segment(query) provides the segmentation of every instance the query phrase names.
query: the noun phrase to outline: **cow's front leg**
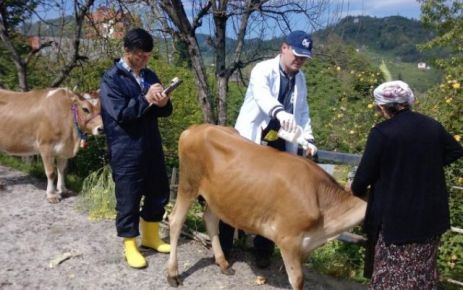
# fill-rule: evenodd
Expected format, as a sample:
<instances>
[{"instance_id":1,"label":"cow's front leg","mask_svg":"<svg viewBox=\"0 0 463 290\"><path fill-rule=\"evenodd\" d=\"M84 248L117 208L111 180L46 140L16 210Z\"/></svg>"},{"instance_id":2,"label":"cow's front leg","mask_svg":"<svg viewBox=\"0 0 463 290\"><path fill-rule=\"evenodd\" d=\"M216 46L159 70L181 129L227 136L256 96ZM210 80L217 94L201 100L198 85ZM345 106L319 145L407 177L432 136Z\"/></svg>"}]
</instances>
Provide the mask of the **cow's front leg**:
<instances>
[{"instance_id":1,"label":"cow's front leg","mask_svg":"<svg viewBox=\"0 0 463 290\"><path fill-rule=\"evenodd\" d=\"M65 183L65 172L67 165L67 159L59 158L57 158L57 186L58 194L60 194L62 196L68 193L70 191L66 188Z\"/></svg>"},{"instance_id":2,"label":"cow's front leg","mask_svg":"<svg viewBox=\"0 0 463 290\"><path fill-rule=\"evenodd\" d=\"M203 216L209 236L210 236L213 252L214 252L215 262L220 268L222 273L228 275L233 275L235 272L230 266L224 255L220 242L218 235L219 231L219 220L217 216L211 211L209 206L207 206Z\"/></svg>"},{"instance_id":3,"label":"cow's front leg","mask_svg":"<svg viewBox=\"0 0 463 290\"><path fill-rule=\"evenodd\" d=\"M56 203L60 202L61 198L60 194L56 192L55 183L54 185L55 179L55 158L50 147L51 146L41 146L40 153L44 167L47 178L47 188L46 192L47 200L51 203Z\"/></svg>"}]
</instances>

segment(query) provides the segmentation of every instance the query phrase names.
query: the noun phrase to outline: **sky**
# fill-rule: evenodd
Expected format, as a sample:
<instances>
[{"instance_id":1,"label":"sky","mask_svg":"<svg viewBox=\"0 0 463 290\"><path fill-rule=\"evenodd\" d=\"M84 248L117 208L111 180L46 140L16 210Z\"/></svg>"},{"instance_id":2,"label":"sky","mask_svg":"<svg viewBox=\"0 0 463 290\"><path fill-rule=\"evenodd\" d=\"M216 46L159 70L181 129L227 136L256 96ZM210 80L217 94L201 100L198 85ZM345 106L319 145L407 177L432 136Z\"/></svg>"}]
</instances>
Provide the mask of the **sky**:
<instances>
[{"instance_id":1,"label":"sky","mask_svg":"<svg viewBox=\"0 0 463 290\"><path fill-rule=\"evenodd\" d=\"M366 15L379 17L396 16L398 15L409 18L419 19L420 13L420 4L415 0L330 0L331 4L330 8L331 12L342 11L342 16L351 15Z\"/></svg>"},{"instance_id":2,"label":"sky","mask_svg":"<svg viewBox=\"0 0 463 290\"><path fill-rule=\"evenodd\" d=\"M381 18L391 16L401 16L414 19L419 20L420 16L420 5L417 0L325 0L329 1L329 5L326 6L324 11L315 26L311 23L307 22L302 16L299 20L297 15L291 26L295 30L302 30L311 32L322 29L328 25L332 25L348 15L353 16L369 16ZM269 38L276 36L274 35L268 35Z\"/></svg>"},{"instance_id":3,"label":"sky","mask_svg":"<svg viewBox=\"0 0 463 290\"><path fill-rule=\"evenodd\" d=\"M420 5L417 0L324 0L329 3L316 26L308 22L302 17L296 17L292 19L291 24L292 30L304 30L310 32L320 29L328 25L333 24L348 15L359 15L379 17L396 16L401 16L418 20L420 17ZM44 18L53 18L57 17L56 12L50 10L41 12ZM275 29L266 36L270 38L280 35L282 32L275 25ZM211 33L211 27L205 24L198 31L206 34ZM73 11L72 1L68 0L62 0L62 3L68 8L67 11ZM195 2L191 0L184 0L183 2L186 9L191 13L191 4ZM109 0L95 0L99 4L107 2ZM323 0L315 0L314 3L316 3ZM254 37L250 31L250 37ZM232 28L227 31L231 32Z\"/></svg>"}]
</instances>

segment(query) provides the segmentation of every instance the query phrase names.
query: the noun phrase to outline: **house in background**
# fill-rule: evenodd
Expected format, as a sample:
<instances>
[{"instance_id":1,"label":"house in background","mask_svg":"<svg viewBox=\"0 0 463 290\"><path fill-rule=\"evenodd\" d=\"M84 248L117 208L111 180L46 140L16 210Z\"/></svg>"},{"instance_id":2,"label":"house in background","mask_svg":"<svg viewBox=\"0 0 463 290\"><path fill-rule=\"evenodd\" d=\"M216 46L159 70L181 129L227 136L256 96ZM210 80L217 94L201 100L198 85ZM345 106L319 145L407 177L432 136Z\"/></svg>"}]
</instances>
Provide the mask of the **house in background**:
<instances>
[{"instance_id":1,"label":"house in background","mask_svg":"<svg viewBox=\"0 0 463 290\"><path fill-rule=\"evenodd\" d=\"M430 69L430 65L429 67L425 62L420 62L417 64L417 68L420 70L428 70Z\"/></svg>"},{"instance_id":2,"label":"house in background","mask_svg":"<svg viewBox=\"0 0 463 290\"><path fill-rule=\"evenodd\" d=\"M128 29L131 25L134 19L130 15L126 14L121 10L117 10L103 6L97 8L95 12L90 15L86 21L84 26L85 36L88 39L96 39L102 37L108 39L114 39L118 40L122 39Z\"/></svg>"},{"instance_id":3,"label":"house in background","mask_svg":"<svg viewBox=\"0 0 463 290\"><path fill-rule=\"evenodd\" d=\"M124 13L123 11L103 6L99 7L85 19L82 29L82 36L80 40L80 54L91 59L97 59L107 52L108 48L111 44L111 40L121 40L129 28L141 22L140 17ZM39 22L31 24L24 28L24 34L27 38L27 41L32 50L36 50L42 45L48 42L52 44L40 49L40 55L49 57L51 61L56 61L61 58L65 59L73 53L72 48L74 44L72 38L75 27L73 16L67 16L62 19L55 19L51 20L51 24L44 24Z\"/></svg>"}]
</instances>

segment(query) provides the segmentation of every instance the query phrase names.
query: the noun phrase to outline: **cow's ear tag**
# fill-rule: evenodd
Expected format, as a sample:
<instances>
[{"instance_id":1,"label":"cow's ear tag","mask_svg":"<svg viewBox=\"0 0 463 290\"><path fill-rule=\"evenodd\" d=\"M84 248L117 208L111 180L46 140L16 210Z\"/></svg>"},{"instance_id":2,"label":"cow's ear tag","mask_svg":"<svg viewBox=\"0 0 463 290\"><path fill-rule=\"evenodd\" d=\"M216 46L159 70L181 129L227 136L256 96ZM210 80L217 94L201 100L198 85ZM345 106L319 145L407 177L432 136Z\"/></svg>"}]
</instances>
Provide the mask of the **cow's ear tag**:
<instances>
[{"instance_id":1,"label":"cow's ear tag","mask_svg":"<svg viewBox=\"0 0 463 290\"><path fill-rule=\"evenodd\" d=\"M84 149L88 148L88 142L86 140L82 139L80 141L80 148Z\"/></svg>"}]
</instances>

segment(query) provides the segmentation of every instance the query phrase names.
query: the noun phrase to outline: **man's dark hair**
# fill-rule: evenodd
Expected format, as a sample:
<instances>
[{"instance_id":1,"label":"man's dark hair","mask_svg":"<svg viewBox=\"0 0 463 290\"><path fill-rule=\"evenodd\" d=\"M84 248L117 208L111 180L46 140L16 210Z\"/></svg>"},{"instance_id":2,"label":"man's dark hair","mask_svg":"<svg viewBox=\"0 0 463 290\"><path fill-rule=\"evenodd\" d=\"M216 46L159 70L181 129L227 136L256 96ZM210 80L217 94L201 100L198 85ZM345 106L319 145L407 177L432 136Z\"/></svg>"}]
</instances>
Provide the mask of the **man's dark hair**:
<instances>
[{"instance_id":1,"label":"man's dark hair","mask_svg":"<svg viewBox=\"0 0 463 290\"><path fill-rule=\"evenodd\" d=\"M134 28L127 32L127 33L124 37L123 42L124 40L124 48L125 48L129 51L141 50L145 52L149 52L153 50L153 39L150 33L149 33L145 30L141 28Z\"/></svg>"}]
</instances>

